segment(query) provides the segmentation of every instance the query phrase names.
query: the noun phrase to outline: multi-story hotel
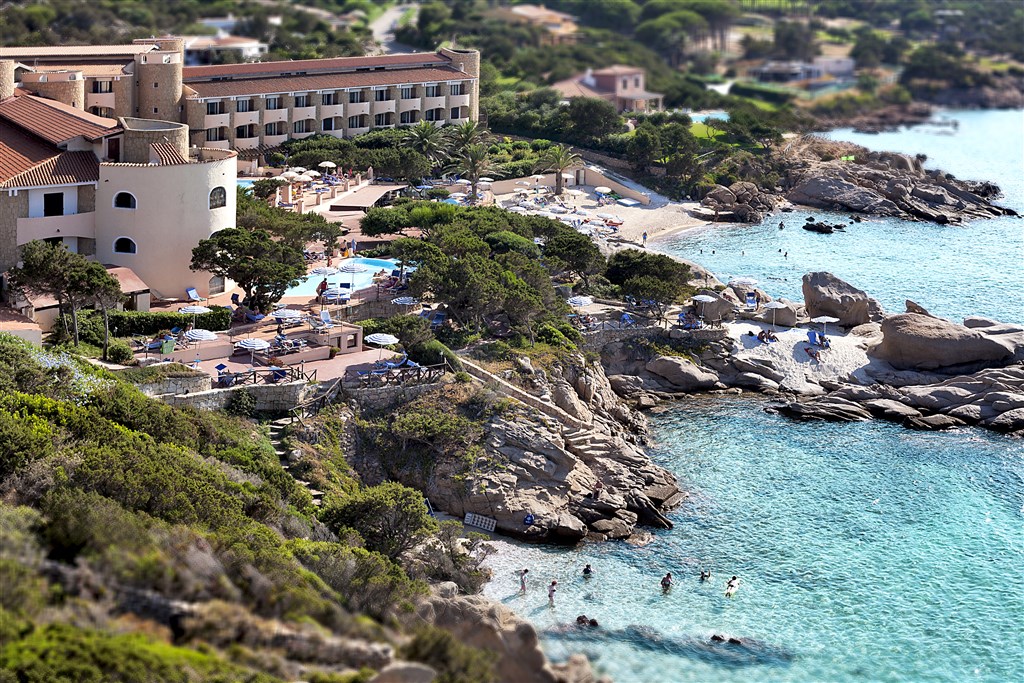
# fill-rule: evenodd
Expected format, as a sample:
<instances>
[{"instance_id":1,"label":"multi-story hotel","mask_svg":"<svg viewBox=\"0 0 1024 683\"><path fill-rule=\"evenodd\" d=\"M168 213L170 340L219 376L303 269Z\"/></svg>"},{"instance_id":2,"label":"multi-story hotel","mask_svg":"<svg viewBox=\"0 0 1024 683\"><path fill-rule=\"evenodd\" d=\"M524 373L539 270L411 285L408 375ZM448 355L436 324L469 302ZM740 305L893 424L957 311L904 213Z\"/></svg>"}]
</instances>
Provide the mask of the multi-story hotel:
<instances>
[{"instance_id":1,"label":"multi-story hotel","mask_svg":"<svg viewBox=\"0 0 1024 683\"><path fill-rule=\"evenodd\" d=\"M71 251L93 257L101 263L130 269L158 296L181 298L191 286L204 296L225 289L222 279L188 269L194 245L216 232L235 225L236 152L189 145L189 128L181 122L123 116L116 120L91 114L70 104L34 95L14 87L15 62L0 59L0 272L18 264L19 247L35 239L64 244ZM71 100L79 96L81 89L68 87Z\"/></svg>"},{"instance_id":2,"label":"multi-story hotel","mask_svg":"<svg viewBox=\"0 0 1024 683\"><path fill-rule=\"evenodd\" d=\"M351 137L374 129L417 124L422 119L444 125L478 119L480 55L478 51L445 49L429 53L185 67L181 38L159 38L118 46L0 48L0 59L14 60L20 88L99 116L170 120L188 124L191 145L240 150L267 150L288 140L323 133L339 137Z\"/></svg>"}]
</instances>

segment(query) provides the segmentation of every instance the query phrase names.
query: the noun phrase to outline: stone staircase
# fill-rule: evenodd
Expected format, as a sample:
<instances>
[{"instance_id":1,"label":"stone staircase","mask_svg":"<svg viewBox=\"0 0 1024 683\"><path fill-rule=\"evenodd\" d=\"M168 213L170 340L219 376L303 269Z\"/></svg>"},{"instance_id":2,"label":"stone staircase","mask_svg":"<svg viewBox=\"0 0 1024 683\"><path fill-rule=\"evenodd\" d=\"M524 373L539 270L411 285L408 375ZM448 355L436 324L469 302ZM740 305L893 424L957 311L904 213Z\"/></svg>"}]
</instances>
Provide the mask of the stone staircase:
<instances>
[{"instance_id":1,"label":"stone staircase","mask_svg":"<svg viewBox=\"0 0 1024 683\"><path fill-rule=\"evenodd\" d=\"M287 428L293 423L293 417L286 417L271 422L269 428L269 437L277 455L282 468L292 476L296 482L308 490L315 506L321 506L324 493L316 489L306 480L297 475L292 463L291 452L284 441Z\"/></svg>"}]
</instances>

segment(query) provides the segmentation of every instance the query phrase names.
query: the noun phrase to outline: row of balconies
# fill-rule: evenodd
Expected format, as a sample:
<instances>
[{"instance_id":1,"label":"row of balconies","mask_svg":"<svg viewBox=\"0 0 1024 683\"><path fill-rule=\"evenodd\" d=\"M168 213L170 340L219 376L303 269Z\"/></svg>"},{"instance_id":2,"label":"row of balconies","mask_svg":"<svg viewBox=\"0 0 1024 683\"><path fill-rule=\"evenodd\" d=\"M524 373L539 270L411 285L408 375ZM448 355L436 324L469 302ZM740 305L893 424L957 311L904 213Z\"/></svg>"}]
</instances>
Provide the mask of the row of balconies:
<instances>
[{"instance_id":1,"label":"row of balconies","mask_svg":"<svg viewBox=\"0 0 1024 683\"><path fill-rule=\"evenodd\" d=\"M470 107L470 95L420 98L326 105L319 106L319 116L316 107L301 107L288 109L268 110L204 115L203 128L235 127L241 125L324 118L393 113L400 114L407 111L425 111L435 109L451 109L457 107Z\"/></svg>"}]
</instances>

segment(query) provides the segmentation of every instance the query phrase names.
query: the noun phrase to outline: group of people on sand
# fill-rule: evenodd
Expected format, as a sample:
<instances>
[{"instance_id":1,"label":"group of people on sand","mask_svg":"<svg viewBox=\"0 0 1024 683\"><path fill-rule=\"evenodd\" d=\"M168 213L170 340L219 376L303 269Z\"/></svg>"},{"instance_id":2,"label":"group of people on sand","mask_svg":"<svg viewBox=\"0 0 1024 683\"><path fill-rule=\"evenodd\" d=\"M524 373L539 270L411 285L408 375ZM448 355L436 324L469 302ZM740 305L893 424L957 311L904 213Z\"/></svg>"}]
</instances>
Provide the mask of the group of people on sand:
<instances>
[{"instance_id":1,"label":"group of people on sand","mask_svg":"<svg viewBox=\"0 0 1024 683\"><path fill-rule=\"evenodd\" d=\"M761 330L757 335L758 340L763 343L770 343L777 342L778 338L773 330Z\"/></svg>"}]
</instances>

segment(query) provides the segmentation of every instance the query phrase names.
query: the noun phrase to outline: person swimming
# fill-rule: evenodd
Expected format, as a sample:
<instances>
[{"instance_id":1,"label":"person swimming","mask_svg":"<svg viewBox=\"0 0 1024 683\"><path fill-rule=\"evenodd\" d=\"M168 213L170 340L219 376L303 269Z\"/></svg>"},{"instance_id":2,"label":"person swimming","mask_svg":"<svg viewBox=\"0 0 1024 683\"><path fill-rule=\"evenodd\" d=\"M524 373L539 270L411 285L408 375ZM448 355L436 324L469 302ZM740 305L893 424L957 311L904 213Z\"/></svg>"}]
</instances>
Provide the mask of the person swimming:
<instances>
[{"instance_id":1,"label":"person swimming","mask_svg":"<svg viewBox=\"0 0 1024 683\"><path fill-rule=\"evenodd\" d=\"M712 576L712 572L709 570L706 571L702 570L700 574L700 579L702 582L710 580Z\"/></svg>"},{"instance_id":2,"label":"person swimming","mask_svg":"<svg viewBox=\"0 0 1024 683\"><path fill-rule=\"evenodd\" d=\"M590 578L593 574L593 570L590 564L586 564L582 571L583 576L586 578Z\"/></svg>"},{"instance_id":3,"label":"person swimming","mask_svg":"<svg viewBox=\"0 0 1024 683\"><path fill-rule=\"evenodd\" d=\"M671 588L673 584L673 580L671 572L668 572L661 580L661 587L664 592L668 592Z\"/></svg>"},{"instance_id":4,"label":"person swimming","mask_svg":"<svg viewBox=\"0 0 1024 683\"><path fill-rule=\"evenodd\" d=\"M727 582L726 587L725 595L728 597L732 597L738 589L740 581L737 576L733 575L731 579Z\"/></svg>"},{"instance_id":5,"label":"person swimming","mask_svg":"<svg viewBox=\"0 0 1024 683\"><path fill-rule=\"evenodd\" d=\"M523 568L519 574L520 580L520 592L525 593L527 589L527 581L528 569Z\"/></svg>"}]
</instances>

